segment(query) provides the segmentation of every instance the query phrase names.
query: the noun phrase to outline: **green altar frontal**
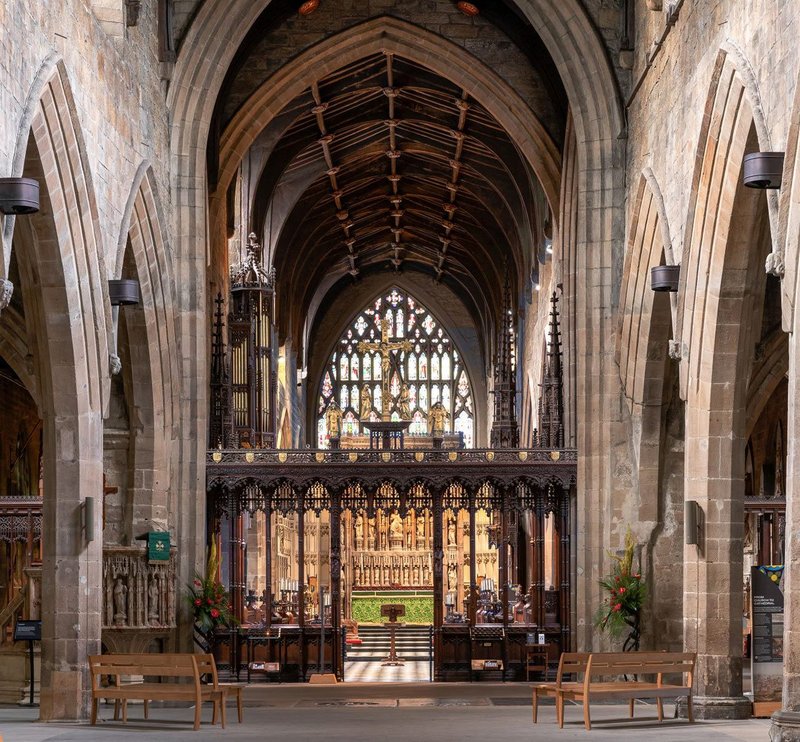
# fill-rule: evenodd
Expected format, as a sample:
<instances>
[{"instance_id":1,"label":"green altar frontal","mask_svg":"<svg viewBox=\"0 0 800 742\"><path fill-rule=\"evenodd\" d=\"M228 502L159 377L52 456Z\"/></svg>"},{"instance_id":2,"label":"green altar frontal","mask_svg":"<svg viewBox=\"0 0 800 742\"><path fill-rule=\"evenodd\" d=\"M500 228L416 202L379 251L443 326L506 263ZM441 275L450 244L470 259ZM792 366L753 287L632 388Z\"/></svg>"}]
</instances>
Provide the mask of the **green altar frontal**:
<instances>
[{"instance_id":1,"label":"green altar frontal","mask_svg":"<svg viewBox=\"0 0 800 742\"><path fill-rule=\"evenodd\" d=\"M420 624L429 625L433 623L433 590L353 590L351 598L351 618L360 624L367 624L371 623L380 624L384 623L387 619L381 616L381 606L389 603L405 605L406 614L400 620L406 624Z\"/></svg>"}]
</instances>

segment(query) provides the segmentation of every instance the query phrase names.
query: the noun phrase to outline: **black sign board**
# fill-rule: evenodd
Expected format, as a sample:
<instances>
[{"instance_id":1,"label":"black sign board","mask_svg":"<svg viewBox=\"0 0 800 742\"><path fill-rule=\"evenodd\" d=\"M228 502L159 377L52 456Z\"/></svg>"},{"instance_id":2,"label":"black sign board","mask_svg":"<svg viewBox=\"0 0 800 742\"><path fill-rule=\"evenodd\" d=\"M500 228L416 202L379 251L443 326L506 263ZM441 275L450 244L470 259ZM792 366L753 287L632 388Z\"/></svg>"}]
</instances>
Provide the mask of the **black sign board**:
<instances>
[{"instance_id":1,"label":"black sign board","mask_svg":"<svg viewBox=\"0 0 800 742\"><path fill-rule=\"evenodd\" d=\"M751 581L752 589L752 645L753 659L755 663L781 663L783 659L783 636L784 598L779 582L781 574L776 567L753 567Z\"/></svg>"},{"instance_id":2,"label":"black sign board","mask_svg":"<svg viewBox=\"0 0 800 742\"><path fill-rule=\"evenodd\" d=\"M41 620L18 620L15 625L13 641L41 641Z\"/></svg>"}]
</instances>

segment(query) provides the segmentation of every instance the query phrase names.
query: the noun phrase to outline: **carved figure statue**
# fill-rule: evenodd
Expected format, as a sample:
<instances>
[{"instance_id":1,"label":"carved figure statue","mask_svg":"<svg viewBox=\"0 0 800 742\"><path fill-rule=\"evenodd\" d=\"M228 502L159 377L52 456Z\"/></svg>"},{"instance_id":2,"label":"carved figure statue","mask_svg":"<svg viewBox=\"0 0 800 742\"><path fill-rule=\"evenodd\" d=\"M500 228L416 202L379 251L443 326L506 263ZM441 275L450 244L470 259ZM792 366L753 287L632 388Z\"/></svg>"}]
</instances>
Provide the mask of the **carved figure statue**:
<instances>
[{"instance_id":1,"label":"carved figure statue","mask_svg":"<svg viewBox=\"0 0 800 742\"><path fill-rule=\"evenodd\" d=\"M369 385L368 384L364 384L361 389L360 396L360 418L362 423L369 420L370 414L372 410L372 397Z\"/></svg>"},{"instance_id":2,"label":"carved figure statue","mask_svg":"<svg viewBox=\"0 0 800 742\"><path fill-rule=\"evenodd\" d=\"M368 524L368 529L369 533L368 536L368 540L370 548L373 548L375 543L376 527L375 517L369 519Z\"/></svg>"},{"instance_id":3,"label":"carved figure statue","mask_svg":"<svg viewBox=\"0 0 800 742\"><path fill-rule=\"evenodd\" d=\"M390 534L393 540L398 538L402 540L403 531L403 527L402 520L397 512L392 514L390 522Z\"/></svg>"},{"instance_id":4,"label":"carved figure statue","mask_svg":"<svg viewBox=\"0 0 800 742\"><path fill-rule=\"evenodd\" d=\"M330 438L337 439L341 437L342 412L335 399L332 399L326 411L325 416L327 428Z\"/></svg>"},{"instance_id":5,"label":"carved figure statue","mask_svg":"<svg viewBox=\"0 0 800 742\"><path fill-rule=\"evenodd\" d=\"M148 620L151 625L158 625L160 616L159 615L159 602L160 592L158 578L154 575L152 575L149 582L148 591Z\"/></svg>"},{"instance_id":6,"label":"carved figure statue","mask_svg":"<svg viewBox=\"0 0 800 742\"><path fill-rule=\"evenodd\" d=\"M356 562L354 569L354 584L357 586L361 584L361 569L360 565Z\"/></svg>"},{"instance_id":7,"label":"carved figure statue","mask_svg":"<svg viewBox=\"0 0 800 742\"><path fill-rule=\"evenodd\" d=\"M428 426L429 432L433 437L440 438L444 436L446 422L449 417L449 414L441 402L436 402L431 408L428 414Z\"/></svg>"},{"instance_id":8,"label":"carved figure statue","mask_svg":"<svg viewBox=\"0 0 800 742\"><path fill-rule=\"evenodd\" d=\"M398 405L399 413L402 420L411 420L410 405L410 394L408 384L403 383L399 394Z\"/></svg>"},{"instance_id":9,"label":"carved figure statue","mask_svg":"<svg viewBox=\"0 0 800 742\"><path fill-rule=\"evenodd\" d=\"M364 519L361 513L359 513L356 518L355 523L355 539L357 544L362 544L363 540L364 532L363 528L364 524Z\"/></svg>"},{"instance_id":10,"label":"carved figure statue","mask_svg":"<svg viewBox=\"0 0 800 742\"><path fill-rule=\"evenodd\" d=\"M416 521L416 533L417 545L418 547L423 544L425 535L425 523L424 516L418 514Z\"/></svg>"},{"instance_id":11,"label":"carved figure statue","mask_svg":"<svg viewBox=\"0 0 800 742\"><path fill-rule=\"evenodd\" d=\"M448 546L456 546L456 538L455 517L449 520L447 529L448 539Z\"/></svg>"},{"instance_id":12,"label":"carved figure statue","mask_svg":"<svg viewBox=\"0 0 800 742\"><path fill-rule=\"evenodd\" d=\"M413 566L412 572L413 586L420 586L420 571L418 563L415 562Z\"/></svg>"},{"instance_id":13,"label":"carved figure statue","mask_svg":"<svg viewBox=\"0 0 800 742\"><path fill-rule=\"evenodd\" d=\"M457 588L457 569L455 564L451 563L448 567L448 573L447 571L448 581L448 591L455 591Z\"/></svg>"},{"instance_id":14,"label":"carved figure statue","mask_svg":"<svg viewBox=\"0 0 800 742\"><path fill-rule=\"evenodd\" d=\"M127 612L126 610L128 589L121 576L117 576L115 582L113 589L114 619L115 624L120 625L124 625L127 621Z\"/></svg>"}]
</instances>

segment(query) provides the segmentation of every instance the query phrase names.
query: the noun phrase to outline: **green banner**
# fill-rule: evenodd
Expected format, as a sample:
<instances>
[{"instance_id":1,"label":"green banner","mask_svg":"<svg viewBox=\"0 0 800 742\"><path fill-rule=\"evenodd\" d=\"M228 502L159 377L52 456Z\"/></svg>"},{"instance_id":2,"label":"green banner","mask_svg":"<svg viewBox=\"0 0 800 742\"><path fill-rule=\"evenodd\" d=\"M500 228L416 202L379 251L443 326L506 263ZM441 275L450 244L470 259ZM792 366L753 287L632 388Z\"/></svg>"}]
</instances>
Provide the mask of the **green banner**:
<instances>
[{"instance_id":1,"label":"green banner","mask_svg":"<svg viewBox=\"0 0 800 742\"><path fill-rule=\"evenodd\" d=\"M168 561L170 557L170 534L167 532L148 532L148 557L149 561Z\"/></svg>"}]
</instances>

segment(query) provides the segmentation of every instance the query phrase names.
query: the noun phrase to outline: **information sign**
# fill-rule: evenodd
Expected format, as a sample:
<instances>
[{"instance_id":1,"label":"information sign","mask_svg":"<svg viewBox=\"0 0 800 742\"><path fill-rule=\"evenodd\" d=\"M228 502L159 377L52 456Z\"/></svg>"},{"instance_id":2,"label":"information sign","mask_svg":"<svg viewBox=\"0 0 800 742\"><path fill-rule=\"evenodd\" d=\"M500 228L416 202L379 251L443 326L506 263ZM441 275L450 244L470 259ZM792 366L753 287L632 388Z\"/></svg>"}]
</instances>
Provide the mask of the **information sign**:
<instances>
[{"instance_id":1,"label":"information sign","mask_svg":"<svg viewBox=\"0 0 800 742\"><path fill-rule=\"evenodd\" d=\"M148 560L151 562L168 561L170 557L170 536L169 532L150 532L147 534L148 540Z\"/></svg>"},{"instance_id":2,"label":"information sign","mask_svg":"<svg viewBox=\"0 0 800 742\"><path fill-rule=\"evenodd\" d=\"M752 638L751 647L754 706L757 715L768 713L779 707L782 691L783 661L784 598L781 583L783 572L783 565L752 566L751 577L751 616Z\"/></svg>"},{"instance_id":3,"label":"information sign","mask_svg":"<svg viewBox=\"0 0 800 742\"><path fill-rule=\"evenodd\" d=\"M41 641L41 620L18 620L15 625L13 637L14 641Z\"/></svg>"}]
</instances>

